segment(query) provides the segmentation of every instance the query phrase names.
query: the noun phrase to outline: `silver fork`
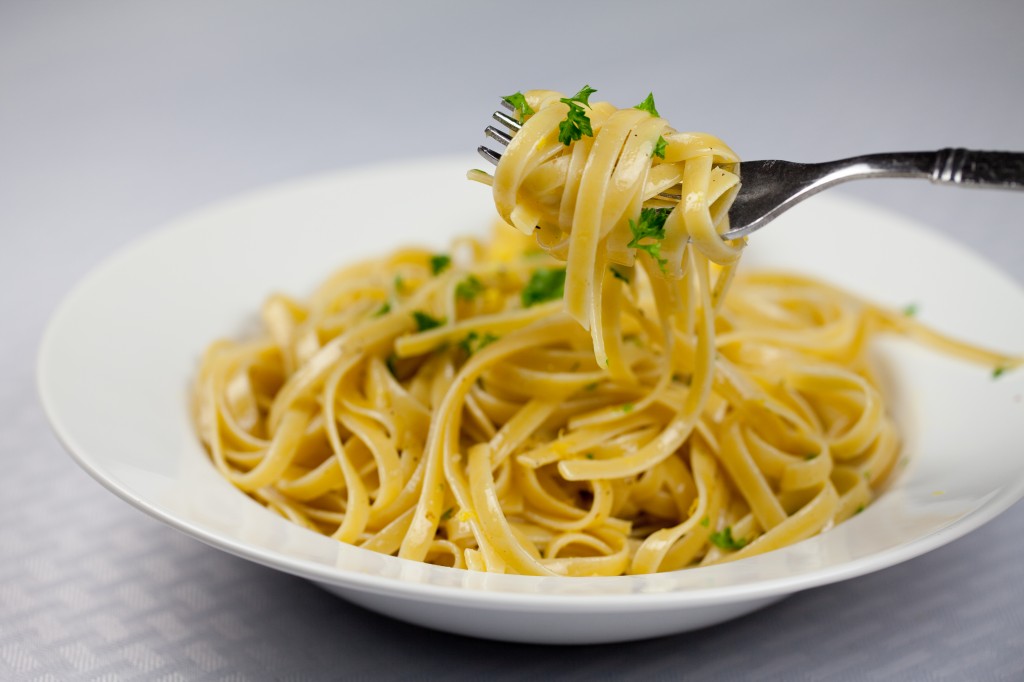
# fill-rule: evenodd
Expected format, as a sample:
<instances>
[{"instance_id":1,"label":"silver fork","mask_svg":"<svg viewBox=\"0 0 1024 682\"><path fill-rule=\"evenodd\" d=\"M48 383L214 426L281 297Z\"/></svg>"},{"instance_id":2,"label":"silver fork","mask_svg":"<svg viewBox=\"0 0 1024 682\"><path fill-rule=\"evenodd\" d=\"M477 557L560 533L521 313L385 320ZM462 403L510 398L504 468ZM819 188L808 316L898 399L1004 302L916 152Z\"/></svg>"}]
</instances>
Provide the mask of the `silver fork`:
<instances>
[{"instance_id":1,"label":"silver fork","mask_svg":"<svg viewBox=\"0 0 1024 682\"><path fill-rule=\"evenodd\" d=\"M721 235L726 239L738 238L756 231L796 204L827 188L845 181L864 178L901 177L929 179L934 183L960 186L1024 190L1024 152L984 151L956 148L945 148L937 151L879 153L819 163L800 163L778 160L743 161L739 166L741 187L729 211L730 229ZM506 147L521 126L516 119L502 111L496 111L492 117L508 131L489 125L485 130L485 136ZM487 160L496 165L501 160L501 154L481 145L477 151ZM659 197L678 201L680 196L666 193ZM502 100L502 105L512 111L512 106Z\"/></svg>"}]
</instances>

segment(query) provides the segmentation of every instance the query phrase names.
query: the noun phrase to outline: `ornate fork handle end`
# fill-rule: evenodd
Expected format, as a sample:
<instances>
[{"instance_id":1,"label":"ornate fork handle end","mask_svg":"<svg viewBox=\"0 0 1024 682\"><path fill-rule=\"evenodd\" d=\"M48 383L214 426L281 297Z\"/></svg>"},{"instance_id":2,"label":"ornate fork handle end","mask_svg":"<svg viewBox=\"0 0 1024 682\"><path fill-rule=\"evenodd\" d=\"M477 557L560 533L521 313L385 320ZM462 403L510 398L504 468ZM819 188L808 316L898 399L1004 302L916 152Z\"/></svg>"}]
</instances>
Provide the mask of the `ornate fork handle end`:
<instances>
[{"instance_id":1,"label":"ornate fork handle end","mask_svg":"<svg viewBox=\"0 0 1024 682\"><path fill-rule=\"evenodd\" d=\"M983 187L999 187L1010 189L1024 190L1024 153L1012 152L972 150L960 148L948 148L937 151L931 174L931 180L936 183Z\"/></svg>"}]
</instances>

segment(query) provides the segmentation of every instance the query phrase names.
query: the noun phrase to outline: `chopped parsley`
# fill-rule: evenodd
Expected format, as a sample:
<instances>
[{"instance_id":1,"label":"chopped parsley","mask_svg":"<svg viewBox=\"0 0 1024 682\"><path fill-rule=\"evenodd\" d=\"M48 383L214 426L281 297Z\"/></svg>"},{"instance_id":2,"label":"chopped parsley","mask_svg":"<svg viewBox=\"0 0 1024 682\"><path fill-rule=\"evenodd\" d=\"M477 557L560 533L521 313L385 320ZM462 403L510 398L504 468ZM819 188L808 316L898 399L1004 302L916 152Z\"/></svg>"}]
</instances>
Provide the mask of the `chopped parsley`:
<instances>
[{"instance_id":1,"label":"chopped parsley","mask_svg":"<svg viewBox=\"0 0 1024 682\"><path fill-rule=\"evenodd\" d=\"M709 517L705 516L699 521L700 525L706 528L709 527L710 521Z\"/></svg>"},{"instance_id":2,"label":"chopped parsley","mask_svg":"<svg viewBox=\"0 0 1024 682\"><path fill-rule=\"evenodd\" d=\"M659 136L658 140L656 142L655 147L653 151L653 155L663 159L665 158L665 151L667 146L667 142L663 136Z\"/></svg>"},{"instance_id":3,"label":"chopped parsley","mask_svg":"<svg viewBox=\"0 0 1024 682\"><path fill-rule=\"evenodd\" d=\"M455 290L455 294L457 298L468 301L472 300L484 290L484 285L475 275L470 275L457 284Z\"/></svg>"},{"instance_id":4,"label":"chopped parsley","mask_svg":"<svg viewBox=\"0 0 1024 682\"><path fill-rule=\"evenodd\" d=\"M508 103L515 108L518 115L518 119L520 123L525 122L526 117L535 113L527 101L525 96L520 91L508 96L502 97L503 101Z\"/></svg>"},{"instance_id":5,"label":"chopped parsley","mask_svg":"<svg viewBox=\"0 0 1024 682\"><path fill-rule=\"evenodd\" d=\"M449 255L445 254L437 254L430 257L430 266L432 274L436 276L451 266L451 259Z\"/></svg>"},{"instance_id":6,"label":"chopped parsley","mask_svg":"<svg viewBox=\"0 0 1024 682\"><path fill-rule=\"evenodd\" d=\"M444 318L438 319L423 311L417 310L412 313L416 323L418 331L426 331L443 325L445 322Z\"/></svg>"},{"instance_id":7,"label":"chopped parsley","mask_svg":"<svg viewBox=\"0 0 1024 682\"><path fill-rule=\"evenodd\" d=\"M614 266L610 266L610 270L612 274L615 278L623 281L627 284L631 283L629 277Z\"/></svg>"},{"instance_id":8,"label":"chopped parsley","mask_svg":"<svg viewBox=\"0 0 1024 682\"><path fill-rule=\"evenodd\" d=\"M585 456L586 459L593 460L595 457L594 453L590 452L592 453L586 453Z\"/></svg>"},{"instance_id":9,"label":"chopped parsley","mask_svg":"<svg viewBox=\"0 0 1024 682\"><path fill-rule=\"evenodd\" d=\"M597 389L599 385L598 382L594 382L587 384L582 388L586 391L593 391Z\"/></svg>"},{"instance_id":10,"label":"chopped parsley","mask_svg":"<svg viewBox=\"0 0 1024 682\"><path fill-rule=\"evenodd\" d=\"M533 272L529 280L521 293L521 300L524 308L549 301L563 298L566 272L565 268L539 268Z\"/></svg>"},{"instance_id":11,"label":"chopped parsley","mask_svg":"<svg viewBox=\"0 0 1024 682\"><path fill-rule=\"evenodd\" d=\"M647 97L640 103L632 108L645 111L656 117L661 117L656 108L653 93L649 93Z\"/></svg>"},{"instance_id":12,"label":"chopped parsley","mask_svg":"<svg viewBox=\"0 0 1024 682\"><path fill-rule=\"evenodd\" d=\"M865 509L865 505L864 504L860 504L857 508L854 513L854 515L859 514Z\"/></svg>"},{"instance_id":13,"label":"chopped parsley","mask_svg":"<svg viewBox=\"0 0 1024 682\"><path fill-rule=\"evenodd\" d=\"M404 280L400 274L396 274L394 278L394 287L397 292L401 292L404 288Z\"/></svg>"},{"instance_id":14,"label":"chopped parsley","mask_svg":"<svg viewBox=\"0 0 1024 682\"><path fill-rule=\"evenodd\" d=\"M737 539L733 537L731 527L727 527L722 531L711 532L710 541L716 546L722 549L731 550L737 550L741 549L748 544L748 540L744 539Z\"/></svg>"},{"instance_id":15,"label":"chopped parsley","mask_svg":"<svg viewBox=\"0 0 1024 682\"><path fill-rule=\"evenodd\" d=\"M992 371L992 379L996 379L1003 375L1007 370L1007 368L1002 366L996 366Z\"/></svg>"},{"instance_id":16,"label":"chopped parsley","mask_svg":"<svg viewBox=\"0 0 1024 682\"><path fill-rule=\"evenodd\" d=\"M904 307L902 312L904 316L909 317L913 317L917 315L919 311L919 306L915 303L911 303Z\"/></svg>"},{"instance_id":17,"label":"chopped parsley","mask_svg":"<svg viewBox=\"0 0 1024 682\"><path fill-rule=\"evenodd\" d=\"M459 342L459 347L463 349L467 355L471 355L500 338L486 331L482 336L475 331L470 331L468 335Z\"/></svg>"},{"instance_id":18,"label":"chopped parsley","mask_svg":"<svg viewBox=\"0 0 1024 682\"><path fill-rule=\"evenodd\" d=\"M819 453L809 453L804 456L805 461L809 461L814 459L818 457Z\"/></svg>"},{"instance_id":19,"label":"chopped parsley","mask_svg":"<svg viewBox=\"0 0 1024 682\"><path fill-rule=\"evenodd\" d=\"M560 102L567 104L569 108L567 114L566 119L559 124L559 141L568 146L572 141L581 139L583 135L593 136L591 122L585 111L584 106L589 107L589 98L596 90L585 85L577 94L569 98L560 98Z\"/></svg>"},{"instance_id":20,"label":"chopped parsley","mask_svg":"<svg viewBox=\"0 0 1024 682\"><path fill-rule=\"evenodd\" d=\"M629 413L633 411L635 407L636 406L632 403L626 403L621 406L621 410L625 413Z\"/></svg>"},{"instance_id":21,"label":"chopped parsley","mask_svg":"<svg viewBox=\"0 0 1024 682\"><path fill-rule=\"evenodd\" d=\"M440 518L440 522L445 522L451 519L454 513L454 507L450 507L444 511Z\"/></svg>"},{"instance_id":22,"label":"chopped parsley","mask_svg":"<svg viewBox=\"0 0 1024 682\"><path fill-rule=\"evenodd\" d=\"M392 353L386 358L385 362L386 366L391 374L397 379L398 375L396 364L398 358L396 353Z\"/></svg>"},{"instance_id":23,"label":"chopped parsley","mask_svg":"<svg viewBox=\"0 0 1024 682\"><path fill-rule=\"evenodd\" d=\"M373 317L379 317L384 315L391 311L391 306L389 302L385 302L373 313Z\"/></svg>"},{"instance_id":24,"label":"chopped parsley","mask_svg":"<svg viewBox=\"0 0 1024 682\"><path fill-rule=\"evenodd\" d=\"M627 247L646 252L663 270L667 260L660 256L661 241L665 238L664 225L669 212L653 208L643 208L637 221L629 219L629 226L634 238L627 245Z\"/></svg>"}]
</instances>

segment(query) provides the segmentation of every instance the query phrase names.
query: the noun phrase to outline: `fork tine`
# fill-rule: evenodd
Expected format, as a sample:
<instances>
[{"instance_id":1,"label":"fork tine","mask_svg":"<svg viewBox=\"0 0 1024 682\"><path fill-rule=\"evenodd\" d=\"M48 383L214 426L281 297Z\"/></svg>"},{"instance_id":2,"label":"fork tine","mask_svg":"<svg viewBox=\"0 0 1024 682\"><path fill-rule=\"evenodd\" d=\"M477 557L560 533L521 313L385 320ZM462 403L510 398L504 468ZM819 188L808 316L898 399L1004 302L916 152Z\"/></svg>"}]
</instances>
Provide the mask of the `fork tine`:
<instances>
[{"instance_id":1,"label":"fork tine","mask_svg":"<svg viewBox=\"0 0 1024 682\"><path fill-rule=\"evenodd\" d=\"M477 150L482 157L497 167L502 155L484 146L479 146Z\"/></svg>"},{"instance_id":2,"label":"fork tine","mask_svg":"<svg viewBox=\"0 0 1024 682\"><path fill-rule=\"evenodd\" d=\"M517 133L521 128L521 124L514 118L500 111L496 111L492 116L494 120L502 124L511 130L513 134Z\"/></svg>"},{"instance_id":3,"label":"fork tine","mask_svg":"<svg viewBox=\"0 0 1024 682\"><path fill-rule=\"evenodd\" d=\"M513 105L508 101L504 99L500 99L501 106L510 111L515 111L515 109Z\"/></svg>"},{"instance_id":4,"label":"fork tine","mask_svg":"<svg viewBox=\"0 0 1024 682\"><path fill-rule=\"evenodd\" d=\"M512 139L512 136L492 126L488 126L484 131L486 136L496 141L504 146L508 146Z\"/></svg>"}]
</instances>

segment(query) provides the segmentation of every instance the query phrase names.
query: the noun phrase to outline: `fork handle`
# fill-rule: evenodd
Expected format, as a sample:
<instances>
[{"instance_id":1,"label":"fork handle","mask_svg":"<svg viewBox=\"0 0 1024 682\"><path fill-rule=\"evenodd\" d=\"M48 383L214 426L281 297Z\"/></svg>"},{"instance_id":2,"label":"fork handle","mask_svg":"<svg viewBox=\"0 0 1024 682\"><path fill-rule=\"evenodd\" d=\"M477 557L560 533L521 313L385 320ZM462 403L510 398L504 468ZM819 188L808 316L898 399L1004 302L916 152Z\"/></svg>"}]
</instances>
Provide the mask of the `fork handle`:
<instances>
[{"instance_id":1,"label":"fork handle","mask_svg":"<svg viewBox=\"0 0 1024 682\"><path fill-rule=\"evenodd\" d=\"M931 175L932 181L937 183L984 187L999 187L1024 190L1024 153L974 150L959 148L945 148L936 153Z\"/></svg>"},{"instance_id":2,"label":"fork handle","mask_svg":"<svg viewBox=\"0 0 1024 682\"><path fill-rule=\"evenodd\" d=\"M968 187L982 187L1024 190L1024 153L1016 152L972 150L961 148L946 148L935 152L908 152L873 154L820 165L833 167L833 180L838 181L863 177L917 177L930 179L933 183L956 185Z\"/></svg>"}]
</instances>

